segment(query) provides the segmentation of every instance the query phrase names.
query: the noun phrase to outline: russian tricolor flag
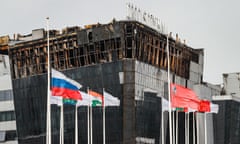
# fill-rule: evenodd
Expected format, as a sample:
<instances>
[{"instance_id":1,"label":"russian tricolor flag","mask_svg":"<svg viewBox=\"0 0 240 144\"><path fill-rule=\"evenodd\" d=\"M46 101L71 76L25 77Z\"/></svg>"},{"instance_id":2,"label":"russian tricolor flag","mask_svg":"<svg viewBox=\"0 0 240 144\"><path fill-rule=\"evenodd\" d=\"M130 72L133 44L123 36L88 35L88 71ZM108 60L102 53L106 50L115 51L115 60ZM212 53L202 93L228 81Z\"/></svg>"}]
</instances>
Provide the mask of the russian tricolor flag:
<instances>
[{"instance_id":1,"label":"russian tricolor flag","mask_svg":"<svg viewBox=\"0 0 240 144\"><path fill-rule=\"evenodd\" d=\"M80 92L80 90L79 90L82 86L82 85L75 81L67 77L63 74L61 72L57 71L54 69L52 69L51 87L52 96L59 96L63 98L63 99L67 99L80 100L82 99Z\"/></svg>"}]
</instances>

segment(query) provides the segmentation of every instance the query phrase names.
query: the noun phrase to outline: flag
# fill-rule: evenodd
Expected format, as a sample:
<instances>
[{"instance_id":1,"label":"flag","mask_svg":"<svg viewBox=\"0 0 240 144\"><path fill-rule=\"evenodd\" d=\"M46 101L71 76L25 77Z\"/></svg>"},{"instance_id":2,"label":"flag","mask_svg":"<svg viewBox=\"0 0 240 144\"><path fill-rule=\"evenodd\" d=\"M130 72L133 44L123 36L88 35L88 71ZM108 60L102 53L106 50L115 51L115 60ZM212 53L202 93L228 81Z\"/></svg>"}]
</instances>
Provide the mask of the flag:
<instances>
[{"instance_id":1,"label":"flag","mask_svg":"<svg viewBox=\"0 0 240 144\"><path fill-rule=\"evenodd\" d=\"M64 99L68 99L81 100L81 95L79 89L83 86L77 82L67 77L63 74L61 72L57 71L54 69L52 69L51 88L52 96L60 96L64 98Z\"/></svg>"},{"instance_id":2,"label":"flag","mask_svg":"<svg viewBox=\"0 0 240 144\"><path fill-rule=\"evenodd\" d=\"M55 104L59 106L63 106L61 105L66 104L75 105L77 102L77 100L71 99L67 99L60 96L51 96L50 98L50 102L51 104Z\"/></svg>"},{"instance_id":3,"label":"flag","mask_svg":"<svg viewBox=\"0 0 240 144\"><path fill-rule=\"evenodd\" d=\"M103 94L104 98L103 96L104 100L104 106L120 106L120 100L117 98L108 93L109 92L103 91Z\"/></svg>"},{"instance_id":4,"label":"flag","mask_svg":"<svg viewBox=\"0 0 240 144\"><path fill-rule=\"evenodd\" d=\"M175 110L179 112L188 112L188 108L184 107L186 108L178 107L176 107Z\"/></svg>"},{"instance_id":5,"label":"flag","mask_svg":"<svg viewBox=\"0 0 240 144\"><path fill-rule=\"evenodd\" d=\"M218 113L219 109L219 105L217 104L210 103L210 113Z\"/></svg>"},{"instance_id":6,"label":"flag","mask_svg":"<svg viewBox=\"0 0 240 144\"><path fill-rule=\"evenodd\" d=\"M162 97L161 98L162 108L162 112L167 111L169 111L169 101Z\"/></svg>"},{"instance_id":7,"label":"flag","mask_svg":"<svg viewBox=\"0 0 240 144\"><path fill-rule=\"evenodd\" d=\"M171 92L170 90L171 98L171 104L173 108L179 107L184 108L191 108L193 110L198 110L200 100L194 92L190 89L184 87L180 85L174 84L171 83Z\"/></svg>"},{"instance_id":8,"label":"flag","mask_svg":"<svg viewBox=\"0 0 240 144\"><path fill-rule=\"evenodd\" d=\"M94 91L90 90L88 90L88 94L91 96L90 100L91 98L90 106L94 107L97 106L104 106L103 95L100 94Z\"/></svg>"},{"instance_id":9,"label":"flag","mask_svg":"<svg viewBox=\"0 0 240 144\"><path fill-rule=\"evenodd\" d=\"M62 98L63 97L57 96L50 96L50 102L51 104L55 104L59 106L61 106L63 102L61 101L63 101Z\"/></svg>"},{"instance_id":10,"label":"flag","mask_svg":"<svg viewBox=\"0 0 240 144\"><path fill-rule=\"evenodd\" d=\"M66 98L61 101L63 101L63 105L64 104L74 105L75 106L77 102L77 100L71 99L66 99Z\"/></svg>"},{"instance_id":11,"label":"flag","mask_svg":"<svg viewBox=\"0 0 240 144\"><path fill-rule=\"evenodd\" d=\"M79 106L89 106L91 103L91 97L86 93L82 91L80 91L82 98L82 100L77 101L76 105Z\"/></svg>"},{"instance_id":12,"label":"flag","mask_svg":"<svg viewBox=\"0 0 240 144\"><path fill-rule=\"evenodd\" d=\"M199 110L197 109L185 108L184 107L184 112L188 113L193 112L195 112Z\"/></svg>"},{"instance_id":13,"label":"flag","mask_svg":"<svg viewBox=\"0 0 240 144\"><path fill-rule=\"evenodd\" d=\"M198 111L201 112L210 112L210 102L207 100L201 100L199 106Z\"/></svg>"},{"instance_id":14,"label":"flag","mask_svg":"<svg viewBox=\"0 0 240 144\"><path fill-rule=\"evenodd\" d=\"M219 108L218 104L214 104L207 100L203 100L200 102L199 109L198 111L201 112L214 113L218 113L219 109Z\"/></svg>"}]
</instances>

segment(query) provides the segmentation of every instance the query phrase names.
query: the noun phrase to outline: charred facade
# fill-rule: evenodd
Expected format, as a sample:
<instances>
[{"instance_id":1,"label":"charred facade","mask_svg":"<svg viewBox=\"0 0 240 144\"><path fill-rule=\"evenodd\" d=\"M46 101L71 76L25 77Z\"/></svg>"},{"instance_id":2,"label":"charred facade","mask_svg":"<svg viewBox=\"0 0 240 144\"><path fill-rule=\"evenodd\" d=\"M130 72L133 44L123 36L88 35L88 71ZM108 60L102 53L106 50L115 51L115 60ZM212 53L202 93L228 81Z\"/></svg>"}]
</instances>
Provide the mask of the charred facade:
<instances>
[{"instance_id":1,"label":"charred facade","mask_svg":"<svg viewBox=\"0 0 240 144\"><path fill-rule=\"evenodd\" d=\"M85 26L87 28L83 29L79 27L73 27L64 29L61 35L57 30L50 31L50 40L51 66L57 69L62 70L95 64L120 60L128 58L138 60L153 65L162 69L167 69L166 36L136 21L128 22L130 21L120 21L104 25L101 24ZM43 73L47 72L47 67L46 63L47 59L47 45L46 32L44 38L20 43L10 47L9 55L12 57L12 75L13 79L16 79ZM170 37L169 42L171 69L176 75L189 79L190 60L199 63L199 54L203 53L202 49L194 49L180 42L177 36L176 40Z\"/></svg>"}]
</instances>

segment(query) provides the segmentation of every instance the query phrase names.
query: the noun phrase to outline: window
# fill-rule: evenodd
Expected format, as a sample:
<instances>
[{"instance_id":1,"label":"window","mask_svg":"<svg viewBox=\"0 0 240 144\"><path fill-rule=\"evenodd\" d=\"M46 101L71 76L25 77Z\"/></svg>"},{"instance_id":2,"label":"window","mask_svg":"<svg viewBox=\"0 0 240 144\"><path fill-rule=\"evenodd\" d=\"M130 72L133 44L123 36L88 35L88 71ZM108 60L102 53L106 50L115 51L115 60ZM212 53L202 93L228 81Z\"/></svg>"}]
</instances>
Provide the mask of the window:
<instances>
[{"instance_id":1,"label":"window","mask_svg":"<svg viewBox=\"0 0 240 144\"><path fill-rule=\"evenodd\" d=\"M12 140L16 140L17 135L16 132L16 131L7 131L6 134L6 139L5 137L6 141Z\"/></svg>"},{"instance_id":2,"label":"window","mask_svg":"<svg viewBox=\"0 0 240 144\"><path fill-rule=\"evenodd\" d=\"M13 100L13 95L12 90L2 90L4 91L0 91L0 101L4 101Z\"/></svg>"},{"instance_id":3,"label":"window","mask_svg":"<svg viewBox=\"0 0 240 144\"><path fill-rule=\"evenodd\" d=\"M7 111L3 112L0 112L0 122L3 121L10 121L15 120L15 115L14 111Z\"/></svg>"},{"instance_id":4,"label":"window","mask_svg":"<svg viewBox=\"0 0 240 144\"><path fill-rule=\"evenodd\" d=\"M0 131L0 142L4 142L5 141L5 137L6 133L5 131Z\"/></svg>"}]
</instances>

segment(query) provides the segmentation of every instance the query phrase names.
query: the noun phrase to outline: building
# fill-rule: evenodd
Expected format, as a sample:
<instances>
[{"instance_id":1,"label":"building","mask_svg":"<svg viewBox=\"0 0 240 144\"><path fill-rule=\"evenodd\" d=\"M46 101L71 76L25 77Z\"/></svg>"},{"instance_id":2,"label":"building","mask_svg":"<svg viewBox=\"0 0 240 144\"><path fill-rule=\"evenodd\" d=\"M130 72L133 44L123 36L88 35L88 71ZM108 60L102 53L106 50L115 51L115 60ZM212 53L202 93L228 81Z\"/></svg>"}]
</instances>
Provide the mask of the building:
<instances>
[{"instance_id":1,"label":"building","mask_svg":"<svg viewBox=\"0 0 240 144\"><path fill-rule=\"evenodd\" d=\"M225 73L227 74L223 74L223 93L226 95L231 95L235 96L240 97L240 86L239 88L240 82L240 73Z\"/></svg>"},{"instance_id":2,"label":"building","mask_svg":"<svg viewBox=\"0 0 240 144\"><path fill-rule=\"evenodd\" d=\"M215 142L219 144L228 144L226 143L236 144L240 142L240 105L239 107L240 101L240 89L239 85L240 81L239 77L239 73L227 73L223 74L223 86L221 95L217 95L213 96L213 102L219 104L220 109L219 114L213 116L214 123L214 134Z\"/></svg>"},{"instance_id":3,"label":"building","mask_svg":"<svg viewBox=\"0 0 240 144\"><path fill-rule=\"evenodd\" d=\"M6 56L0 55L0 143L3 144L17 144L17 136L15 116L14 105L13 96L11 79L10 74L9 63L8 56Z\"/></svg>"},{"instance_id":4,"label":"building","mask_svg":"<svg viewBox=\"0 0 240 144\"><path fill-rule=\"evenodd\" d=\"M86 91L88 87L102 94L103 88L121 100L121 107L110 107L106 109L106 132L107 136L106 143L116 144L149 143L159 143L161 133L160 128L161 118L160 114L161 110L161 97L167 97L167 55L166 50L167 40L167 36L146 25L136 21L113 21L107 24L100 24L88 25L84 28L76 27L70 27L62 30L61 32L56 30L50 30L50 43L51 66L77 81L83 85L82 91ZM46 31L43 29L36 29L32 34L24 36L19 35L15 35L13 41L18 41L13 44L0 47L1 52L7 52L10 58L11 75L12 81L17 124L18 138L20 144L40 144L45 143L46 129L47 75L47 44ZM202 97L210 99L212 94L216 95L220 94L220 90L218 86L211 85L202 81L203 73L204 53L203 49L194 49L181 42L179 38L171 36L169 38L171 80L173 82L195 90ZM74 143L74 107L65 104L64 109L64 135L65 143L69 144ZM78 107L78 131L79 143L87 143L87 107ZM93 143L102 143L102 108L93 108ZM54 105L52 107L52 143L59 143L59 121L60 109ZM184 115L181 114L179 124L179 143L182 144L186 142L185 133L185 124L183 123ZM200 115L197 120L199 129L198 132L201 137L195 140L201 141L203 133L202 128L204 124ZM209 123L208 129L210 137L208 137L208 144L214 144L213 129ZM168 131L167 117L165 117L165 139L169 138ZM150 89L155 92L145 92L144 89ZM189 135L189 141L193 141L193 136ZM190 134L193 126L194 125L190 125ZM207 121L211 121L211 116Z\"/></svg>"}]
</instances>

